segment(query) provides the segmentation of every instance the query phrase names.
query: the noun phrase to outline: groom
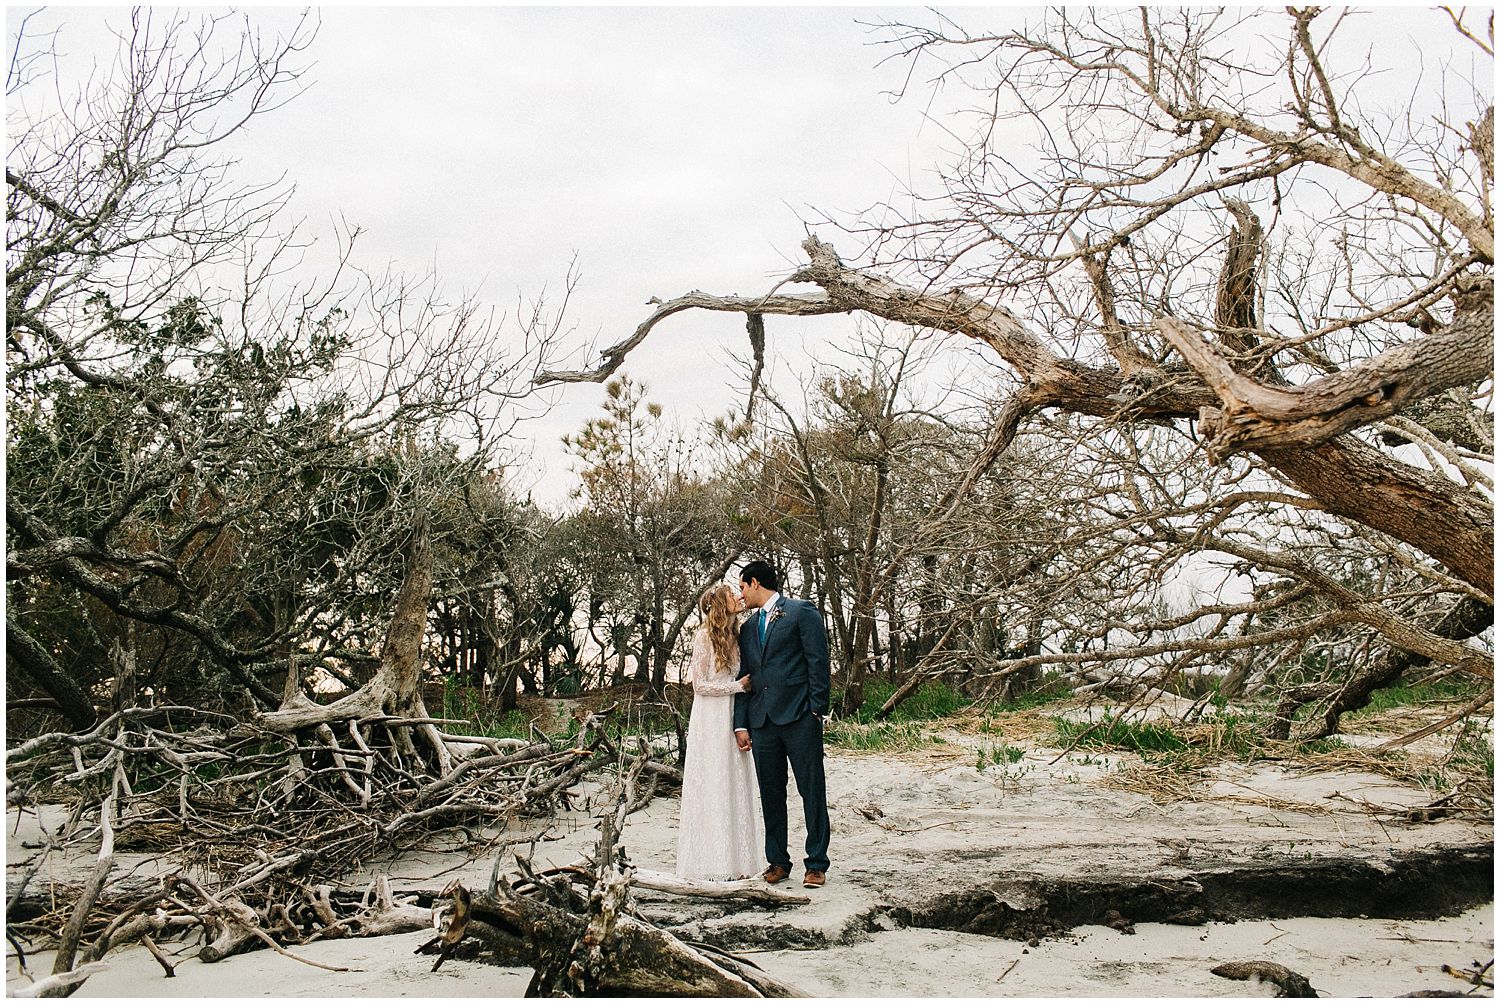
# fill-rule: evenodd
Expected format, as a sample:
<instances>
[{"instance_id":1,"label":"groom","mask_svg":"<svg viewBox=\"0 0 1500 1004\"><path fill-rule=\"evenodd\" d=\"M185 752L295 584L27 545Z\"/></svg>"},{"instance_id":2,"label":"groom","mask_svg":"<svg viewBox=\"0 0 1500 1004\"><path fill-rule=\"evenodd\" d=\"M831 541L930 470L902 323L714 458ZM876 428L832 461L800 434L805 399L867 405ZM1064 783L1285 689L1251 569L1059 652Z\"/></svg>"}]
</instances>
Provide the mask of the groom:
<instances>
[{"instance_id":1,"label":"groom","mask_svg":"<svg viewBox=\"0 0 1500 1004\"><path fill-rule=\"evenodd\" d=\"M825 791L822 732L829 705L829 656L824 622L814 604L781 596L777 572L765 561L752 561L741 568L742 595L751 614L739 631L740 676L751 676L751 692L734 695L734 734L740 751L753 751L765 827L767 868L762 877L773 885L786 879L792 871L787 846L787 767L789 761L803 802L807 830L804 887L813 888L824 886L830 830Z\"/></svg>"}]
</instances>

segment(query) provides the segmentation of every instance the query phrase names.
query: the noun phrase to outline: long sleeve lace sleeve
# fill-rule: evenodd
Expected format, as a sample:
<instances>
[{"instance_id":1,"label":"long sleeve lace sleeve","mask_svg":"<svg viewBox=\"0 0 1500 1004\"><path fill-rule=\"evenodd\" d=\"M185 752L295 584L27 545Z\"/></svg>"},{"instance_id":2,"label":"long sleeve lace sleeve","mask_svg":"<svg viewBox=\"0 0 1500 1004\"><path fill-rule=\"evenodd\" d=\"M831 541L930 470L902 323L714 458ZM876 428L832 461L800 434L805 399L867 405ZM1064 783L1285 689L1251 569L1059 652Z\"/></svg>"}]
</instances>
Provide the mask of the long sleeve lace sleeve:
<instances>
[{"instance_id":1,"label":"long sleeve lace sleeve","mask_svg":"<svg viewBox=\"0 0 1500 1004\"><path fill-rule=\"evenodd\" d=\"M695 694L711 696L730 696L742 692L742 683L728 675L713 672L714 661L712 647L705 634L699 632L694 635L692 642L692 651L689 668Z\"/></svg>"}]
</instances>

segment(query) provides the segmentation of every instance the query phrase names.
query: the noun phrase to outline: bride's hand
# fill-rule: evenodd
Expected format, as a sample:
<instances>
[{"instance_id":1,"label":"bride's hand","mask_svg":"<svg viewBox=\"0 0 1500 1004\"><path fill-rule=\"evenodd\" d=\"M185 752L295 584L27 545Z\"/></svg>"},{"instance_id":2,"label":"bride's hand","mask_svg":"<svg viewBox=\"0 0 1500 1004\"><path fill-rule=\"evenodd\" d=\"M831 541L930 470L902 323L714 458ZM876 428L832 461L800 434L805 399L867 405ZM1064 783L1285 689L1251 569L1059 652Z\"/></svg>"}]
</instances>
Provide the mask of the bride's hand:
<instances>
[{"instance_id":1,"label":"bride's hand","mask_svg":"<svg viewBox=\"0 0 1500 1004\"><path fill-rule=\"evenodd\" d=\"M747 675L747 676L741 678L741 689L747 692L751 691L751 677Z\"/></svg>"}]
</instances>

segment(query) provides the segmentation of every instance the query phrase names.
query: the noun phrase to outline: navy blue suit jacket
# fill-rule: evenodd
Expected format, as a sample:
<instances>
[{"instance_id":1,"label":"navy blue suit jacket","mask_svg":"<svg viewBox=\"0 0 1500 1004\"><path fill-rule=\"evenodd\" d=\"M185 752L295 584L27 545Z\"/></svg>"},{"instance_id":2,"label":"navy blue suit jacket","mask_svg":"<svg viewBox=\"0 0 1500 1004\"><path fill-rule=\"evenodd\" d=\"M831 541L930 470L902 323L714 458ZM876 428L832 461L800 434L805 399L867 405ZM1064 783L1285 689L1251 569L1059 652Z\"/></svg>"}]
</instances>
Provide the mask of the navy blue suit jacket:
<instances>
[{"instance_id":1,"label":"navy blue suit jacket","mask_svg":"<svg viewBox=\"0 0 1500 1004\"><path fill-rule=\"evenodd\" d=\"M822 717L828 713L830 688L830 665L826 632L821 615L812 603L782 596L777 602L763 644L758 636L759 611L748 618L739 631L740 663L739 676L751 676L752 691L734 695L734 729L762 728L769 721L783 726L797 720L810 712Z\"/></svg>"}]
</instances>

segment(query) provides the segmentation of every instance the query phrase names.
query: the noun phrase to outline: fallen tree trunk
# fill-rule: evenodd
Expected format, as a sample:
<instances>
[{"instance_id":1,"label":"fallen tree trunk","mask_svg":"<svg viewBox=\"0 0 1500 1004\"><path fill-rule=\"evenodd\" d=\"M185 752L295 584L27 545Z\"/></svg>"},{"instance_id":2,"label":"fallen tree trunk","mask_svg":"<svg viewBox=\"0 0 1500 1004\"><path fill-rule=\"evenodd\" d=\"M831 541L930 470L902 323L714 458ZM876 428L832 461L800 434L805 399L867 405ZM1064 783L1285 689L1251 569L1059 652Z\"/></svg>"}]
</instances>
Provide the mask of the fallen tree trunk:
<instances>
[{"instance_id":1,"label":"fallen tree trunk","mask_svg":"<svg viewBox=\"0 0 1500 1004\"><path fill-rule=\"evenodd\" d=\"M682 879L662 873L637 869L630 874L632 886L686 896L719 899L740 899L772 905L797 905L810 903L809 897L774 888L757 879L730 881L699 881Z\"/></svg>"}]
</instances>

